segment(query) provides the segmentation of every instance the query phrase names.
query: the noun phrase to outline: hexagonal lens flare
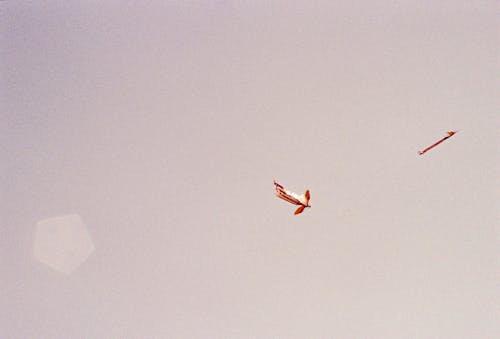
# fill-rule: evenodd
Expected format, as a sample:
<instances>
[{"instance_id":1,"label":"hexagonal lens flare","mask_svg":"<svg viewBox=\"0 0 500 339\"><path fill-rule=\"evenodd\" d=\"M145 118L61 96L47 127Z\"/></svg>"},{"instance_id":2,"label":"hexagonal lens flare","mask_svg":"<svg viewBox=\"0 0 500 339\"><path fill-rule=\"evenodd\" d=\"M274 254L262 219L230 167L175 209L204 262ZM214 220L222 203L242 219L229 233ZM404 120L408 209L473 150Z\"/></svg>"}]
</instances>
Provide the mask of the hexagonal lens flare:
<instances>
[{"instance_id":1,"label":"hexagonal lens flare","mask_svg":"<svg viewBox=\"0 0 500 339\"><path fill-rule=\"evenodd\" d=\"M34 255L36 259L55 270L65 274L69 274L76 270L90 255L94 250L94 245L85 225L79 215L71 214L42 220L37 223L34 245Z\"/></svg>"}]
</instances>

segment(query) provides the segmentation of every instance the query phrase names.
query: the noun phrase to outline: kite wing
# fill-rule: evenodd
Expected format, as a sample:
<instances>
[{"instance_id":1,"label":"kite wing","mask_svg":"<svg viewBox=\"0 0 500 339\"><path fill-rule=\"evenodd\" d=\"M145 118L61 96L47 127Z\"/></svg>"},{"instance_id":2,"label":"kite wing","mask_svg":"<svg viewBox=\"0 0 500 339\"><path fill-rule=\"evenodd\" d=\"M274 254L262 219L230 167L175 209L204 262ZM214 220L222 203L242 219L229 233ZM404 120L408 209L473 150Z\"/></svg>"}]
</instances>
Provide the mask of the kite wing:
<instances>
[{"instance_id":1,"label":"kite wing","mask_svg":"<svg viewBox=\"0 0 500 339\"><path fill-rule=\"evenodd\" d=\"M275 181L274 182L275 187L276 189L276 193L275 191L276 196L286 201L296 205L301 205L302 203L299 196L287 190L281 185Z\"/></svg>"},{"instance_id":2,"label":"kite wing","mask_svg":"<svg viewBox=\"0 0 500 339\"><path fill-rule=\"evenodd\" d=\"M276 196L286 201L296 205L301 205L301 204L300 200L295 197L291 195L286 191L285 190L283 191L276 192Z\"/></svg>"}]
</instances>

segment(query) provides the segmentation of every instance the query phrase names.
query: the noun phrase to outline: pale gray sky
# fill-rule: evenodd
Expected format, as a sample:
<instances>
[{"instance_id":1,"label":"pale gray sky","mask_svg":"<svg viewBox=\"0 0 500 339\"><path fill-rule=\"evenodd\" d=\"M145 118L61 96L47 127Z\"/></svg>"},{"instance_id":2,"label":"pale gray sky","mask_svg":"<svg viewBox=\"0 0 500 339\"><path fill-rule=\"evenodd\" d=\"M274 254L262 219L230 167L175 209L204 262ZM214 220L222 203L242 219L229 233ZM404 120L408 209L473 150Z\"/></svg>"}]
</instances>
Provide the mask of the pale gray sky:
<instances>
[{"instance_id":1,"label":"pale gray sky","mask_svg":"<svg viewBox=\"0 0 500 339\"><path fill-rule=\"evenodd\" d=\"M498 63L498 8L495 1L303 1L252 2L220 1L167 2L89 1L1 1L0 6L0 154L2 162L0 220L0 338L494 338L499 336L497 299L498 241ZM32 249L37 222L70 214L79 214L93 241L95 252L71 275L61 274L35 260ZM293 216L294 207L274 197L274 178L294 192L310 189L312 207L299 216ZM454 129L462 131L421 158L416 152Z\"/></svg>"}]
</instances>

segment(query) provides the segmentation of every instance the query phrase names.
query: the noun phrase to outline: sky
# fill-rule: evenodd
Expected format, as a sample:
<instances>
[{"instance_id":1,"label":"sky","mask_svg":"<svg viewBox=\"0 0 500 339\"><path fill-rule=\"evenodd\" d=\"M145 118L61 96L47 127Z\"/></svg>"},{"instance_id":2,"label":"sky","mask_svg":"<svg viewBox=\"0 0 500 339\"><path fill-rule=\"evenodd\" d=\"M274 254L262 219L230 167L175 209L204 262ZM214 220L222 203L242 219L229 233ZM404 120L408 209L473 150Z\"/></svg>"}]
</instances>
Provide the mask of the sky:
<instances>
[{"instance_id":1,"label":"sky","mask_svg":"<svg viewBox=\"0 0 500 339\"><path fill-rule=\"evenodd\" d=\"M498 321L498 134L499 42L498 7L495 1L173 1L130 2L126 1L0 1L0 338L496 338L500 332ZM63 220L68 214L81 221L92 241L93 251L72 274L60 273L34 258L36 226L45 220ZM312 208L294 217L294 206L274 197L273 179L298 194L310 188ZM450 129L461 131L421 157L417 152L445 136Z\"/></svg>"}]
</instances>

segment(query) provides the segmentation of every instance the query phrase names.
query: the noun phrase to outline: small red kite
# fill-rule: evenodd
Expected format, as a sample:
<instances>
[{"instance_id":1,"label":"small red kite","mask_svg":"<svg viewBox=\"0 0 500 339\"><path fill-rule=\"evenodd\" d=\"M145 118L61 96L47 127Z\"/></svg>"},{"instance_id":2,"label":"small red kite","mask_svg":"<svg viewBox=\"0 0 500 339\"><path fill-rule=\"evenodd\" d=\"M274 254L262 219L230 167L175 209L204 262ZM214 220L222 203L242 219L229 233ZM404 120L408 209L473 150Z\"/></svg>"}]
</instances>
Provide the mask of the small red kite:
<instances>
[{"instance_id":1,"label":"small red kite","mask_svg":"<svg viewBox=\"0 0 500 339\"><path fill-rule=\"evenodd\" d=\"M275 191L276 196L286 201L295 205L300 205L294 213L296 215L302 213L306 207L309 208L312 206L309 204L310 196L310 192L311 191L307 190L304 195L298 195L289 191L284 189L284 187L275 181L274 182L276 193Z\"/></svg>"},{"instance_id":2,"label":"small red kite","mask_svg":"<svg viewBox=\"0 0 500 339\"><path fill-rule=\"evenodd\" d=\"M448 135L440 140L433 144L421 151L419 151L419 155L422 155L428 151L446 140L458 132L459 131L450 131L446 133L448 134Z\"/></svg>"}]
</instances>

